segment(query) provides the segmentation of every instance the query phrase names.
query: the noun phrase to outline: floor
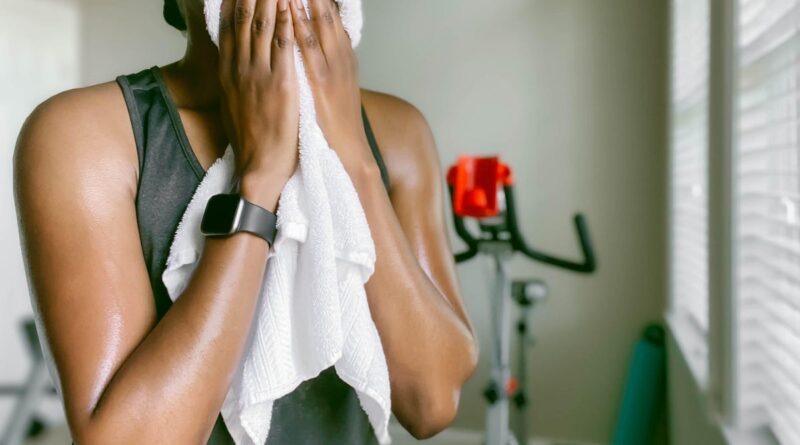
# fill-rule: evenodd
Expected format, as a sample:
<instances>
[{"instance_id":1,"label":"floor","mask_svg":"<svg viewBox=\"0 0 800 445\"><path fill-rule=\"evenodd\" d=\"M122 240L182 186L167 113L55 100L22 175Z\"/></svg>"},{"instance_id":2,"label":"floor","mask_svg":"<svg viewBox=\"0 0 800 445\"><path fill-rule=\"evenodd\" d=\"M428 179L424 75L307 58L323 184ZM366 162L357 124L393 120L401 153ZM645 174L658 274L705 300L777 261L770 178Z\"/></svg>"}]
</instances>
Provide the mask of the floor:
<instances>
[{"instance_id":1,"label":"floor","mask_svg":"<svg viewBox=\"0 0 800 445\"><path fill-rule=\"evenodd\" d=\"M474 445L481 445L479 440L477 443L464 440L466 436L474 437L474 433L463 433L456 431L446 431L432 439L424 441L418 441L408 434L403 428L398 425L392 425L390 432L392 439L392 445L409 445L422 443L433 445ZM30 440L24 445L63 445L71 443L68 429L64 426L60 426L52 429L42 436L34 440Z\"/></svg>"}]
</instances>

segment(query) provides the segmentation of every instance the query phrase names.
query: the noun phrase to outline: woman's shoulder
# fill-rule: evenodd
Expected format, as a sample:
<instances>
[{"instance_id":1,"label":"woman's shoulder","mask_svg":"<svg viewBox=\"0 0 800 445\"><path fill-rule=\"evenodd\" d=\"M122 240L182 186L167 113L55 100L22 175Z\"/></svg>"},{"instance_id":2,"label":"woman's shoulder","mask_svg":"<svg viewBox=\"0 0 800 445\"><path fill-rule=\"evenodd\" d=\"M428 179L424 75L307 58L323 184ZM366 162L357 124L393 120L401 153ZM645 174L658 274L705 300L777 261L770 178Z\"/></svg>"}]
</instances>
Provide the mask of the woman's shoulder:
<instances>
[{"instance_id":1,"label":"woman's shoulder","mask_svg":"<svg viewBox=\"0 0 800 445\"><path fill-rule=\"evenodd\" d=\"M375 121L375 126L382 127L384 133L392 139L409 135L429 130L429 126L422 112L414 105L408 101L395 95L366 89L361 89L362 100L367 111L371 122Z\"/></svg>"},{"instance_id":2,"label":"woman's shoulder","mask_svg":"<svg viewBox=\"0 0 800 445\"><path fill-rule=\"evenodd\" d=\"M115 81L80 88L72 89L54 95L37 106L30 115L23 126L21 136L40 136L45 140L53 140L61 142L82 142L79 146L73 147L73 150L87 149L100 144L108 144L112 142L124 142L126 136L133 135L123 95Z\"/></svg>"},{"instance_id":3,"label":"woman's shoulder","mask_svg":"<svg viewBox=\"0 0 800 445\"><path fill-rule=\"evenodd\" d=\"M130 173L134 175L133 182L134 186L138 162L133 133L122 93L114 81L65 91L49 98L36 107L26 120L18 137L15 153L15 172L52 177L54 182L58 179L80 181L88 176L101 174L110 179L121 180L131 184ZM98 173L98 168L105 169L103 173Z\"/></svg>"},{"instance_id":4,"label":"woman's shoulder","mask_svg":"<svg viewBox=\"0 0 800 445\"><path fill-rule=\"evenodd\" d=\"M382 155L386 162L390 177L414 182L418 182L417 175L426 175L435 179L441 174L437 149L431 127L421 110L405 99L386 93L362 89L361 94L363 104L375 134Z\"/></svg>"}]
</instances>

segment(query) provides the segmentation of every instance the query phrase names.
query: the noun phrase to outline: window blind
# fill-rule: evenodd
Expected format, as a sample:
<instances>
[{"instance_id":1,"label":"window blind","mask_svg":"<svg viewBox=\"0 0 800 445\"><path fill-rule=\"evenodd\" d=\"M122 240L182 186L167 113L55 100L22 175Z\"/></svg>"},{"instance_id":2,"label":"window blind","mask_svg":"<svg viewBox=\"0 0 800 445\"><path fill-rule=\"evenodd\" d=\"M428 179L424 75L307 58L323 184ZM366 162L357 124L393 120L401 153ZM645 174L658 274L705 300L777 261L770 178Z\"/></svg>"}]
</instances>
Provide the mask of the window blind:
<instances>
[{"instance_id":1,"label":"window blind","mask_svg":"<svg viewBox=\"0 0 800 445\"><path fill-rule=\"evenodd\" d=\"M738 310L737 331L737 403L740 426L747 428L768 426L782 444L800 444L800 141L797 136L800 131L800 0L738 0L738 48L734 172L734 277Z\"/></svg>"},{"instance_id":2,"label":"window blind","mask_svg":"<svg viewBox=\"0 0 800 445\"><path fill-rule=\"evenodd\" d=\"M708 152L709 72L710 21L708 0L673 0L672 5L672 38L670 186L671 221L670 226L670 289L671 311L674 315L692 320L704 335L708 329ZM693 344L694 352L707 355L706 344Z\"/></svg>"}]
</instances>

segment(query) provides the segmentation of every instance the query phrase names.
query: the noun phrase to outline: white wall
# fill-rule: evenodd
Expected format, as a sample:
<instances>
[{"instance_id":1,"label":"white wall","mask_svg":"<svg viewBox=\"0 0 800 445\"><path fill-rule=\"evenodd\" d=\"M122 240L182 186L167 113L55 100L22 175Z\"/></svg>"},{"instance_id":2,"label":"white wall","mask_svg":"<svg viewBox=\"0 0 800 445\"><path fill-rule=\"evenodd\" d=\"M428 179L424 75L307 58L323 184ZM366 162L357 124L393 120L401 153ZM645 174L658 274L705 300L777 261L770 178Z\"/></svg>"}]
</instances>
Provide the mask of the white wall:
<instances>
[{"instance_id":1,"label":"white wall","mask_svg":"<svg viewBox=\"0 0 800 445\"><path fill-rule=\"evenodd\" d=\"M610 439L631 347L646 321L660 319L664 303L665 144L667 1L611 0L552 0L440 1L408 0L402 2L366 1L367 29L360 53L365 86L393 92L417 105L429 117L446 166L460 153L500 153L516 170L523 230L537 246L572 256L578 252L569 218L580 209L588 215L601 266L597 274L588 278L517 260L512 269L518 277L543 277L550 284L554 298L534 312L533 327L538 343L531 353L532 431L540 436L604 443ZM475 427L483 425L483 405L478 395L486 382L486 358L489 352L485 270L473 263L459 267L468 305L482 337L484 365L466 387L457 425Z\"/></svg>"},{"instance_id":2,"label":"white wall","mask_svg":"<svg viewBox=\"0 0 800 445\"><path fill-rule=\"evenodd\" d=\"M669 396L668 401L670 412L670 423L669 427L671 443L678 445L723 445L727 443L721 430L718 420L711 417L714 410L705 395L705 391L699 387L677 339L670 333L667 340L669 383Z\"/></svg>"},{"instance_id":3,"label":"white wall","mask_svg":"<svg viewBox=\"0 0 800 445\"><path fill-rule=\"evenodd\" d=\"M12 190L12 160L16 138L24 120L37 104L51 95L77 85L79 74L79 11L75 3L67 0L29 0L24 2L0 0L0 52L4 61L0 64L0 284L0 379L0 384L22 384L27 374L30 363L28 349L20 327L23 318L29 318L31 309L20 246L17 222ZM0 399L0 428L3 428L12 405L10 399Z\"/></svg>"},{"instance_id":4,"label":"white wall","mask_svg":"<svg viewBox=\"0 0 800 445\"><path fill-rule=\"evenodd\" d=\"M394 93L419 106L433 126L445 166L460 153L500 153L516 170L523 230L538 247L569 255L578 254L570 218L579 209L588 215L601 266L596 276L583 277L515 259L512 269L516 277L544 277L552 287L553 298L537 310L531 322L539 344L530 352L533 397L531 433L541 436L604 443L610 438L631 347L646 321L660 319L664 303L665 138L666 32L667 1L609 0L426 0L366 1L367 28L360 54L364 86ZM177 59L182 53L183 38L160 20L160 0L84 0L82 79L85 84L110 80L117 75ZM481 335L483 355L482 367L465 388L456 427L482 428L484 407L480 393L486 381L486 362L489 352L485 269L475 262L459 267L466 301Z\"/></svg>"},{"instance_id":5,"label":"white wall","mask_svg":"<svg viewBox=\"0 0 800 445\"><path fill-rule=\"evenodd\" d=\"M82 82L87 85L113 80L119 75L133 73L150 66L167 64L178 59L184 54L185 40L179 32L169 26L162 18L163 0L139 0L133 1L111 0L79 0L83 6L82 49Z\"/></svg>"}]
</instances>

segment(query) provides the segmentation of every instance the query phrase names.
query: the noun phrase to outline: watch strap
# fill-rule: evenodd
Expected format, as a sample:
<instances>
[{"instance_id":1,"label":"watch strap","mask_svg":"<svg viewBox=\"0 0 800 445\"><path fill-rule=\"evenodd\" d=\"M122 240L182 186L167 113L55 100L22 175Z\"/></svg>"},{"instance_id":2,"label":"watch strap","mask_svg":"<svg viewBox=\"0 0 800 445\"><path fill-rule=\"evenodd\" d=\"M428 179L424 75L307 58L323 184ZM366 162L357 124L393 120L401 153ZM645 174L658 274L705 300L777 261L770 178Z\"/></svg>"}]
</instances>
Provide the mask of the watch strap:
<instances>
[{"instance_id":1,"label":"watch strap","mask_svg":"<svg viewBox=\"0 0 800 445\"><path fill-rule=\"evenodd\" d=\"M277 232L277 218L275 214L255 204L248 201L242 197L243 207L239 226L236 230L254 234L264 239L272 246L274 242Z\"/></svg>"}]
</instances>

